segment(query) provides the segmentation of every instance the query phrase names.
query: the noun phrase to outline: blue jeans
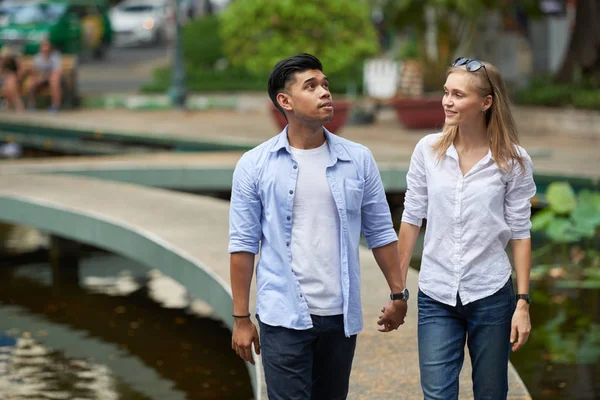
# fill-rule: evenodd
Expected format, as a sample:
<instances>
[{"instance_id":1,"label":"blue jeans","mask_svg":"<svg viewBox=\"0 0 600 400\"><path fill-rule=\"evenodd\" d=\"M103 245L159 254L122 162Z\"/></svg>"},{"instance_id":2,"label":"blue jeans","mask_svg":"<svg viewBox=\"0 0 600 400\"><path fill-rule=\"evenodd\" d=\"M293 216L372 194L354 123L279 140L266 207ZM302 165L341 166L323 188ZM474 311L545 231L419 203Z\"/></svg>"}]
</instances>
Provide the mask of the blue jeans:
<instances>
[{"instance_id":1,"label":"blue jeans","mask_svg":"<svg viewBox=\"0 0 600 400\"><path fill-rule=\"evenodd\" d=\"M347 338L344 333L343 315L321 316L311 315L313 328L306 330L296 330L263 324L258 317L260 328L261 352L269 400L345 400L348 393L349 380L356 342L356 335Z\"/></svg>"},{"instance_id":2,"label":"blue jeans","mask_svg":"<svg viewBox=\"0 0 600 400\"><path fill-rule=\"evenodd\" d=\"M474 396L475 400L506 400L508 390L508 361L511 350L510 335L512 318L516 305L511 278L497 293L464 306L457 294L457 305L452 307L434 300L419 290L418 297L418 336L421 383L425 400L445 400L458 399L459 386L458 381L464 358L464 348L466 339L472 361L472 375Z\"/></svg>"}]
</instances>

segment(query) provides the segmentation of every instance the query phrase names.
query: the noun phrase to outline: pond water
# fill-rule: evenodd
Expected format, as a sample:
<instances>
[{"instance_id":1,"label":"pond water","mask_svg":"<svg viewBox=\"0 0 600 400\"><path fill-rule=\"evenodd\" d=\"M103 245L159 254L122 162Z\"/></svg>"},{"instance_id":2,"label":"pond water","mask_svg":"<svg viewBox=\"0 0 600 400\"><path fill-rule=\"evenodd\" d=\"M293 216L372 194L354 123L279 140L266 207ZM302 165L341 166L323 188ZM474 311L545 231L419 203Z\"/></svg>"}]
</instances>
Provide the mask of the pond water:
<instances>
[{"instance_id":1,"label":"pond water","mask_svg":"<svg viewBox=\"0 0 600 400\"><path fill-rule=\"evenodd\" d=\"M535 400L542 399L589 400L600 399L600 291L589 289L562 289L550 284L533 282L531 291L533 302L531 307L532 333L526 346L511 356L512 362Z\"/></svg>"},{"instance_id":2,"label":"pond water","mask_svg":"<svg viewBox=\"0 0 600 400\"><path fill-rule=\"evenodd\" d=\"M18 265L7 265L5 258L0 261L0 370L0 397L14 399L120 399L124 400L169 399L253 399L248 373L244 364L231 349L231 332L215 317L206 303L190 297L181 285L155 271L150 271L135 262L103 252L92 251L80 263L79 284L62 282L60 288L53 285L50 266L45 262L22 262Z\"/></svg>"}]
</instances>

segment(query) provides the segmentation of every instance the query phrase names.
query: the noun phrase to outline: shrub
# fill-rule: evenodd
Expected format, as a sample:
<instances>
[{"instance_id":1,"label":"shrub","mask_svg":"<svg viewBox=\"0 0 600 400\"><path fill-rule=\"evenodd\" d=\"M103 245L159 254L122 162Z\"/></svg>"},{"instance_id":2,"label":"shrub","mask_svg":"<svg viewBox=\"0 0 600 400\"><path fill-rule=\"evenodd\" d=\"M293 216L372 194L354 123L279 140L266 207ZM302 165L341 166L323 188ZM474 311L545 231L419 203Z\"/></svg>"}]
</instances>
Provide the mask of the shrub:
<instances>
[{"instance_id":1,"label":"shrub","mask_svg":"<svg viewBox=\"0 0 600 400\"><path fill-rule=\"evenodd\" d=\"M551 77L537 78L531 83L529 87L519 90L516 94L515 102L520 104L546 106L554 107L569 106L574 106L579 108L594 109L600 109L600 91L591 87L589 83L585 82L574 84L558 84L552 81Z\"/></svg>"},{"instance_id":2,"label":"shrub","mask_svg":"<svg viewBox=\"0 0 600 400\"><path fill-rule=\"evenodd\" d=\"M182 42L186 63L196 67L200 67L213 68L216 62L224 57L222 49L223 44L219 36L219 20L217 16L207 16L189 22L183 27L182 34Z\"/></svg>"},{"instance_id":3,"label":"shrub","mask_svg":"<svg viewBox=\"0 0 600 400\"><path fill-rule=\"evenodd\" d=\"M378 52L378 43L375 30L370 19L370 9L367 0L323 0L315 1L293 0L245 0L232 2L222 15L221 32L228 58L234 63L256 73L268 73L280 59L303 52L315 55L322 61L326 73L329 74L350 68Z\"/></svg>"}]
</instances>

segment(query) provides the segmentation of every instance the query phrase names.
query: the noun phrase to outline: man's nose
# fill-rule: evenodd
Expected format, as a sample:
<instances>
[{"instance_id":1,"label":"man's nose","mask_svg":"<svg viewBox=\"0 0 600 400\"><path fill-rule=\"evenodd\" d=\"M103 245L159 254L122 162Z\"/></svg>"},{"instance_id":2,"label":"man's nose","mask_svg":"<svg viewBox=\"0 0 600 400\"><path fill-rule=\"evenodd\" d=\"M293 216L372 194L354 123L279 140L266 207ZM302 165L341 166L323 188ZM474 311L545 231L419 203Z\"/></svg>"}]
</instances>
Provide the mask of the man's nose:
<instances>
[{"instance_id":1,"label":"man's nose","mask_svg":"<svg viewBox=\"0 0 600 400\"><path fill-rule=\"evenodd\" d=\"M322 88L321 91L320 98L330 98L331 96L331 95L330 91L326 88Z\"/></svg>"}]
</instances>

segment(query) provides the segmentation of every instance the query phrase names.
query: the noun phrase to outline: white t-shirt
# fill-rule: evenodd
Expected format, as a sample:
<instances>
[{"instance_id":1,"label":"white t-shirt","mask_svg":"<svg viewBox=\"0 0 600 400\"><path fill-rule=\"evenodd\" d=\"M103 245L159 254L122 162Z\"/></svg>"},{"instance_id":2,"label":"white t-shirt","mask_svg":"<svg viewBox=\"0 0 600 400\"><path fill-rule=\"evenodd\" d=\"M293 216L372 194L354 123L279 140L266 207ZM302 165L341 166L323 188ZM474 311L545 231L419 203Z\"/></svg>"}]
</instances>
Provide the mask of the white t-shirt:
<instances>
[{"instance_id":1,"label":"white t-shirt","mask_svg":"<svg viewBox=\"0 0 600 400\"><path fill-rule=\"evenodd\" d=\"M340 237L340 223L336 205L326 177L326 168L329 162L329 151L327 142L318 148L307 150L291 148L291 152L298 164L298 174L293 209L291 250L292 256L292 269L298 280L311 314L323 316L343 314L343 302L341 282Z\"/></svg>"}]
</instances>

